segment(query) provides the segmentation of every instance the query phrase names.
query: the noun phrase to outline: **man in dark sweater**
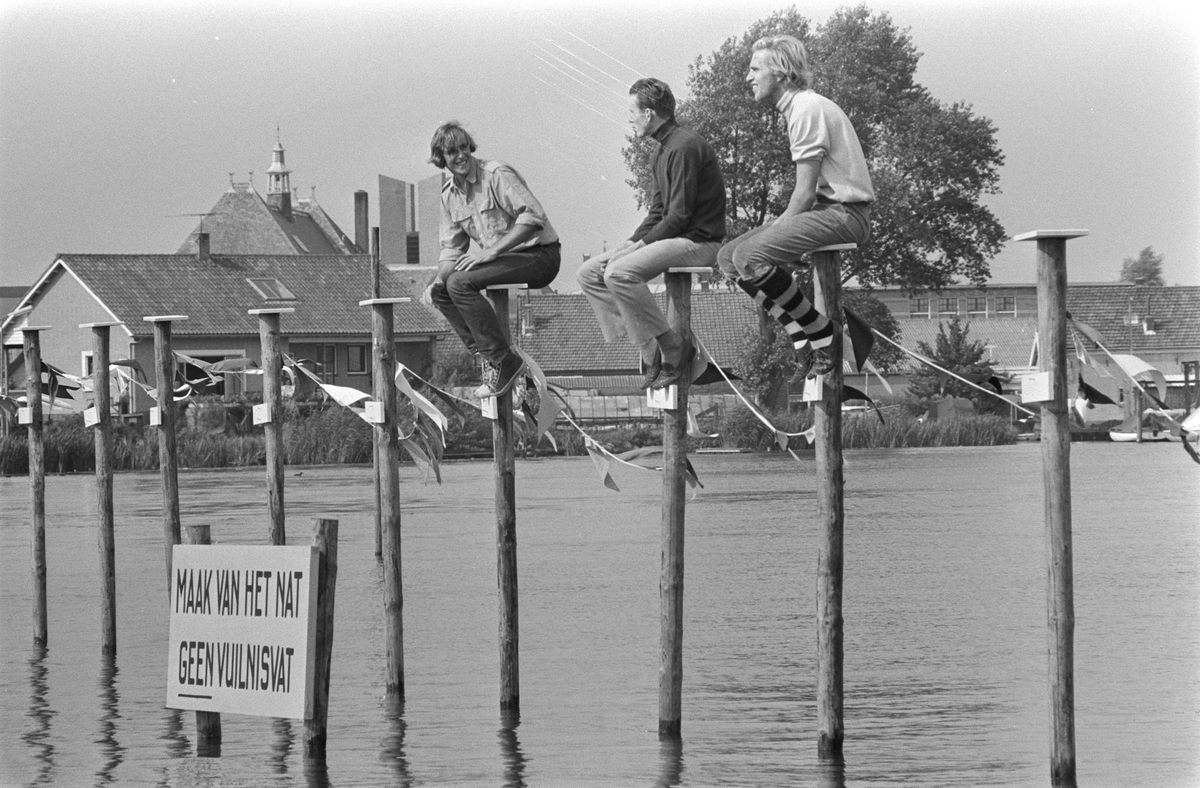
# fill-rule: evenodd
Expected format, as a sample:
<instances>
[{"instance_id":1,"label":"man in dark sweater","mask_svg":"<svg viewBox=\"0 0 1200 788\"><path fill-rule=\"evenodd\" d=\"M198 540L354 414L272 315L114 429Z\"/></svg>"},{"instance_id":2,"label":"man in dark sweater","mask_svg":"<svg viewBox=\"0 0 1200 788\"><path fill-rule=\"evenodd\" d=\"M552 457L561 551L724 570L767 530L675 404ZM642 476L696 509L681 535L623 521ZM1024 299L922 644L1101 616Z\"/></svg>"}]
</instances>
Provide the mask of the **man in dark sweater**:
<instances>
[{"instance_id":1,"label":"man in dark sweater","mask_svg":"<svg viewBox=\"0 0 1200 788\"><path fill-rule=\"evenodd\" d=\"M576 276L596 315L606 342L625 337L639 350L646 373L642 387L664 387L676 383L690 371L696 350L670 328L646 283L671 267L712 266L725 234L726 197L722 173L711 145L693 131L678 125L674 119L675 99L667 83L648 77L635 82L630 90L630 121L636 136L653 138L658 144L651 161L652 184L648 215L630 237L608 251L586 261Z\"/></svg>"}]
</instances>

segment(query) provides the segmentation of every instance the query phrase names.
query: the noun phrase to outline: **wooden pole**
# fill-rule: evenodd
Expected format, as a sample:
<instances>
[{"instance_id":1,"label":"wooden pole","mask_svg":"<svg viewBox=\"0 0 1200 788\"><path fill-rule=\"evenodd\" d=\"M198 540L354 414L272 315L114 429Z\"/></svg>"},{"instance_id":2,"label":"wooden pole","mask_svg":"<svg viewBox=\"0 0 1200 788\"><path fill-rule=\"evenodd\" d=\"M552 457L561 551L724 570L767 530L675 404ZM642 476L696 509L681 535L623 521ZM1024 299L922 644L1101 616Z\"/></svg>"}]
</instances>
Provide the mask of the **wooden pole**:
<instances>
[{"instance_id":1,"label":"wooden pole","mask_svg":"<svg viewBox=\"0 0 1200 788\"><path fill-rule=\"evenodd\" d=\"M403 644L403 596L401 570L401 521L398 480L399 467L398 410L395 380L394 304L411 300L406 298L382 298L363 301L359 305L370 305L372 309L373 369L374 398L381 406L381 420L374 425L374 457L380 480L379 515L382 525L382 558L384 579L386 686L386 696L403 698L405 694Z\"/></svg>"},{"instance_id":2,"label":"wooden pole","mask_svg":"<svg viewBox=\"0 0 1200 788\"><path fill-rule=\"evenodd\" d=\"M508 392L494 399L496 412L493 427L498 590L499 594L499 632L500 706L501 712L520 712L518 586L515 487L515 458L512 387ZM486 291L506 338L511 341L509 326L509 286L497 286Z\"/></svg>"},{"instance_id":3,"label":"wooden pole","mask_svg":"<svg viewBox=\"0 0 1200 788\"><path fill-rule=\"evenodd\" d=\"M676 385L675 409L663 409L663 488L661 522L660 599L660 660L658 698L658 730L660 738L680 738L682 729L684 567L688 398L692 376L688 370ZM667 296L667 322L685 344L694 342L690 322L691 273L709 269L671 268L664 274Z\"/></svg>"},{"instance_id":4,"label":"wooden pole","mask_svg":"<svg viewBox=\"0 0 1200 788\"><path fill-rule=\"evenodd\" d=\"M1053 786L1074 786L1076 782L1074 707L1074 627L1070 471L1070 422L1067 401L1066 240L1087 234L1085 230L1049 230L1029 232L1015 237L1017 241L1033 240L1037 241L1039 370L1049 374L1051 399L1041 403L1040 414L1042 427L1041 444L1044 481L1044 510L1047 535L1047 590L1048 664L1051 724L1051 778Z\"/></svg>"},{"instance_id":5,"label":"wooden pole","mask_svg":"<svg viewBox=\"0 0 1200 788\"><path fill-rule=\"evenodd\" d=\"M334 616L337 572L338 520L330 519L314 519L313 524L313 545L318 555L317 616L315 638L315 660L312 714L305 722L304 741L306 758L324 758L326 750L331 663L334 632Z\"/></svg>"},{"instance_id":6,"label":"wooden pole","mask_svg":"<svg viewBox=\"0 0 1200 788\"><path fill-rule=\"evenodd\" d=\"M196 746L198 757L219 757L221 753L222 731L221 716L219 712L196 710L195 715L197 741ZM211 545L211 530L209 524L189 525L185 529L186 544L193 545Z\"/></svg>"},{"instance_id":7,"label":"wooden pole","mask_svg":"<svg viewBox=\"0 0 1200 788\"><path fill-rule=\"evenodd\" d=\"M34 646L48 646L47 572L45 524L45 465L43 411L42 402L40 332L48 327L29 326L22 329L27 383L27 404L31 418L27 428L27 446L32 505L32 532L33 628Z\"/></svg>"},{"instance_id":8,"label":"wooden pole","mask_svg":"<svg viewBox=\"0 0 1200 788\"><path fill-rule=\"evenodd\" d=\"M818 752L820 756L835 758L841 754L844 740L843 693L843 626L844 505L841 398L843 382L842 299L839 250L856 248L855 244L838 244L818 248L813 254L815 307L838 324L837 332L829 349L834 363L833 371L821 377L822 397L815 405L814 423L819 533L817 584L818 671L817 701L818 709Z\"/></svg>"},{"instance_id":9,"label":"wooden pole","mask_svg":"<svg viewBox=\"0 0 1200 788\"><path fill-rule=\"evenodd\" d=\"M294 312L294 308L252 309L249 314L258 315L259 323L262 367L264 372L263 403L266 407L268 420L264 424L266 451L267 485L270 528L269 537L271 545L286 545L284 488L283 406L281 388L282 354L280 348L280 314Z\"/></svg>"},{"instance_id":10,"label":"wooden pole","mask_svg":"<svg viewBox=\"0 0 1200 788\"><path fill-rule=\"evenodd\" d=\"M157 404L159 415L159 456L161 487L163 499L163 523L168 590L169 596L173 545L180 544L181 536L178 484L178 454L175 428L176 414L173 387L175 371L175 360L171 346L172 326L173 321L188 319L185 315L147 316L143 321L152 323L154 335Z\"/></svg>"},{"instance_id":11,"label":"wooden pole","mask_svg":"<svg viewBox=\"0 0 1200 788\"><path fill-rule=\"evenodd\" d=\"M112 454L111 395L109 380L110 356L110 327L120 323L81 323L80 328L91 328L93 336L93 376L94 404L97 419L93 435L94 441L98 523L98 543L101 572L101 653L106 656L114 656L117 650L115 555Z\"/></svg>"},{"instance_id":12,"label":"wooden pole","mask_svg":"<svg viewBox=\"0 0 1200 788\"><path fill-rule=\"evenodd\" d=\"M374 515L375 555L380 558L383 552L382 537L382 485L379 465L373 453L372 459L374 492L376 504ZM373 227L371 233L371 299L377 299L381 297L380 270L380 227Z\"/></svg>"}]
</instances>

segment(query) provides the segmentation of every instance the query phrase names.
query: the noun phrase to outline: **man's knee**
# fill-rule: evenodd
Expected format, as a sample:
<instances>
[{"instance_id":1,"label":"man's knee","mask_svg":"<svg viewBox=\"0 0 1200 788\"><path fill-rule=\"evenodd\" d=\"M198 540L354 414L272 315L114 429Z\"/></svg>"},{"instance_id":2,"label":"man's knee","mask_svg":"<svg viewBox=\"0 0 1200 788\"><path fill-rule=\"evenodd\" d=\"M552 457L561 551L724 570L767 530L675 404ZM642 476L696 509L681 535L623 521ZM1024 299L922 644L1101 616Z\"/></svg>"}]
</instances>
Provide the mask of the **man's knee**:
<instances>
[{"instance_id":1,"label":"man's knee","mask_svg":"<svg viewBox=\"0 0 1200 788\"><path fill-rule=\"evenodd\" d=\"M588 261L584 262L577 272L576 277L579 284L584 287L598 287L603 285L604 279L604 260L589 259Z\"/></svg>"},{"instance_id":2,"label":"man's knee","mask_svg":"<svg viewBox=\"0 0 1200 788\"><path fill-rule=\"evenodd\" d=\"M454 298L478 292L480 288L470 275L470 271L455 271L447 276L445 282L445 288L448 294L449 299L453 300Z\"/></svg>"}]
</instances>

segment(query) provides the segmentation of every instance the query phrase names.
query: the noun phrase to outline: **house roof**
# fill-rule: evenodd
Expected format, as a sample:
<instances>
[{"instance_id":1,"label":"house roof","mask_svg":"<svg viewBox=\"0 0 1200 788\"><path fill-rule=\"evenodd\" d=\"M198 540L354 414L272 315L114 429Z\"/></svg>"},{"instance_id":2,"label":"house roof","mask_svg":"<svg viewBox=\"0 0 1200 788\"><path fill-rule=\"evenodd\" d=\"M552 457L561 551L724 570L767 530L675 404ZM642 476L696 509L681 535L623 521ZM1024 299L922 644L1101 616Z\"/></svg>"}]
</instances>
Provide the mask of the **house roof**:
<instances>
[{"instance_id":1,"label":"house roof","mask_svg":"<svg viewBox=\"0 0 1200 788\"><path fill-rule=\"evenodd\" d=\"M196 234L202 232L209 234L211 252L219 254L311 254L316 255L351 254L357 251L351 241L313 199L298 200L288 216L268 202L248 183L236 183L223 195L179 248L179 254L194 254L197 250Z\"/></svg>"},{"instance_id":2,"label":"house roof","mask_svg":"<svg viewBox=\"0 0 1200 788\"><path fill-rule=\"evenodd\" d=\"M1067 286L1066 307L1074 318L1096 330L1107 340L1106 346L1110 351L1136 354L1189 349L1200 358L1200 286L1151 287L1122 283ZM1151 318L1153 334L1147 334L1140 323L1145 318ZM1131 317L1138 317L1138 325L1131 325Z\"/></svg>"},{"instance_id":3,"label":"house roof","mask_svg":"<svg viewBox=\"0 0 1200 788\"><path fill-rule=\"evenodd\" d=\"M988 354L983 357L997 367L1009 369L1028 368L1033 344L1037 331L1037 318L1007 318L973 319L962 318L962 322L967 328L967 341L982 342ZM901 344L906 348L919 352L917 343L924 342L931 348L935 349L940 325L947 323L946 319L910 318L895 318L901 330ZM916 361L908 361L905 366L911 366Z\"/></svg>"},{"instance_id":4,"label":"house roof","mask_svg":"<svg viewBox=\"0 0 1200 788\"><path fill-rule=\"evenodd\" d=\"M625 340L609 343L604 341L592 309L582 293L532 293L527 301L534 329L520 338L522 348L531 353L541 366L557 375L636 372L639 364L638 352ZM691 293L692 329L722 367L729 368L735 365L742 350L744 333L758 325L754 303L741 292L710 290ZM666 295L660 292L656 297L661 308L665 309Z\"/></svg>"},{"instance_id":5,"label":"house roof","mask_svg":"<svg viewBox=\"0 0 1200 788\"><path fill-rule=\"evenodd\" d=\"M291 306L296 312L282 316L282 330L291 335L341 335L370 333L370 309L358 305L371 294L371 257L367 255L215 255L203 260L195 255L66 254L59 257L25 299L31 302L69 271L136 336L153 334L144 316L178 314L189 316L172 327L175 334L213 336L258 333L258 319L247 310ZM445 322L429 308L414 300L395 307L396 334L428 335L446 332ZM250 279L278 280L294 299L268 300L251 284ZM410 296L398 278L385 269L380 272L381 294L385 297Z\"/></svg>"}]
</instances>

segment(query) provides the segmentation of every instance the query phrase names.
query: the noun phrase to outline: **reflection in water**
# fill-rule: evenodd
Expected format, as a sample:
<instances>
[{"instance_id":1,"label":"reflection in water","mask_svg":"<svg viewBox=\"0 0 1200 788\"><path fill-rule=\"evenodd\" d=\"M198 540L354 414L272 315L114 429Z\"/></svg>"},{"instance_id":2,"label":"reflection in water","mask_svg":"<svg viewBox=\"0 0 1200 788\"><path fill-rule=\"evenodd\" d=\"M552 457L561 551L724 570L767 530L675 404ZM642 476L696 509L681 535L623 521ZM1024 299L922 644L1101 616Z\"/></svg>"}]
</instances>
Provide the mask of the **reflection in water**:
<instances>
[{"instance_id":1,"label":"reflection in water","mask_svg":"<svg viewBox=\"0 0 1200 788\"><path fill-rule=\"evenodd\" d=\"M183 726L184 714L182 710L166 708L164 719L164 733L158 738L167 742L166 750L168 759L178 759L190 757L190 745ZM163 786L172 785L171 766L169 762L162 762L156 770L159 776L158 784Z\"/></svg>"},{"instance_id":2,"label":"reflection in water","mask_svg":"<svg viewBox=\"0 0 1200 788\"><path fill-rule=\"evenodd\" d=\"M32 784L37 785L49 785L54 783L54 747L49 740L52 720L56 713L49 706L47 699L48 686L46 661L47 649L44 644L34 643L33 653L29 661L30 671L30 702L27 716L31 723L30 729L22 735L22 740L29 746L38 765L37 775Z\"/></svg>"},{"instance_id":3,"label":"reflection in water","mask_svg":"<svg viewBox=\"0 0 1200 788\"><path fill-rule=\"evenodd\" d=\"M295 744L295 737L291 721L286 718L272 718L272 728L275 735L271 746L273 771L277 774L282 775L286 774L288 770L287 760Z\"/></svg>"},{"instance_id":4,"label":"reflection in water","mask_svg":"<svg viewBox=\"0 0 1200 788\"><path fill-rule=\"evenodd\" d=\"M305 757L303 761L303 774L307 788L331 788L332 783L330 782L327 762L324 757Z\"/></svg>"},{"instance_id":5,"label":"reflection in water","mask_svg":"<svg viewBox=\"0 0 1200 788\"><path fill-rule=\"evenodd\" d=\"M669 788L680 785L684 769L683 764L683 745L682 738L677 736L660 736L660 770L658 778L655 784L656 788Z\"/></svg>"},{"instance_id":6,"label":"reflection in water","mask_svg":"<svg viewBox=\"0 0 1200 788\"><path fill-rule=\"evenodd\" d=\"M820 756L818 766L818 788L845 788L845 760L842 752L835 755Z\"/></svg>"},{"instance_id":7,"label":"reflection in water","mask_svg":"<svg viewBox=\"0 0 1200 788\"><path fill-rule=\"evenodd\" d=\"M103 655L99 684L100 711L99 732L95 742L100 746L101 764L96 774L96 785L111 784L115 782L115 772L124 760L125 748L120 745L116 736L116 721L120 719L116 681L118 671L115 655Z\"/></svg>"},{"instance_id":8,"label":"reflection in water","mask_svg":"<svg viewBox=\"0 0 1200 788\"><path fill-rule=\"evenodd\" d=\"M520 748L516 730L520 723L519 712L511 711L501 711L501 726L498 733L504 765L505 780L504 785L513 788L525 788L526 784L524 778L526 759Z\"/></svg>"},{"instance_id":9,"label":"reflection in water","mask_svg":"<svg viewBox=\"0 0 1200 788\"><path fill-rule=\"evenodd\" d=\"M382 743L380 757L383 762L392 764L395 774L394 786L412 786L412 778L409 772L409 767L405 753L405 740L407 724L404 717L404 699L389 695L384 702L384 713L387 733Z\"/></svg>"}]
</instances>

